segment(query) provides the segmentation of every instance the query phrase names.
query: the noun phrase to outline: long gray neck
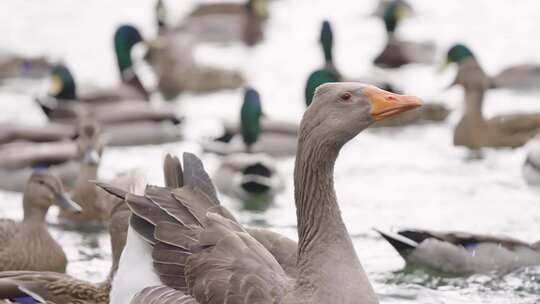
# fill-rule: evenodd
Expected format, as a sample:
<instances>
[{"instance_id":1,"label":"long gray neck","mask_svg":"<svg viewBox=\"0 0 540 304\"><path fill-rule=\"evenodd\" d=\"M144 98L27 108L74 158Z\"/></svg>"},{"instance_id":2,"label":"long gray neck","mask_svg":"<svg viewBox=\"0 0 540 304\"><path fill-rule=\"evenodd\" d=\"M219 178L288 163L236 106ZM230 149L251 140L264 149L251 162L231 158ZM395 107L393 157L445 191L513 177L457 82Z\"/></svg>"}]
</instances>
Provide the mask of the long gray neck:
<instances>
[{"instance_id":1,"label":"long gray neck","mask_svg":"<svg viewBox=\"0 0 540 304\"><path fill-rule=\"evenodd\" d=\"M334 164L339 152L339 147L326 143L313 132L307 132L301 127L294 174L295 186L295 199L297 211L299 242L297 263L299 274L296 287L299 295L311 297L316 303L378 303L375 295L367 277L359 261L341 216L334 189L333 178Z\"/></svg>"}]
</instances>

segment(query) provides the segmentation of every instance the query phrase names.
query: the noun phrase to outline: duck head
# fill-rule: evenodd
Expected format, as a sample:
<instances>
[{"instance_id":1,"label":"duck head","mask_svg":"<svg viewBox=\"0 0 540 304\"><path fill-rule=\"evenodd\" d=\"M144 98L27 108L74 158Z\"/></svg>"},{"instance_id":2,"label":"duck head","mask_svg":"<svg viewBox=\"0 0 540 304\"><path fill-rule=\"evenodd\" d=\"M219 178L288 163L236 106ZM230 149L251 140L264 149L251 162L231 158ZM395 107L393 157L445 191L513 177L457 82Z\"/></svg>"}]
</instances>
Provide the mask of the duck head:
<instances>
[{"instance_id":1,"label":"duck head","mask_svg":"<svg viewBox=\"0 0 540 304\"><path fill-rule=\"evenodd\" d=\"M246 6L247 10L250 15L260 19L266 19L268 16L268 5L267 0L248 0L246 4Z\"/></svg>"},{"instance_id":2,"label":"duck head","mask_svg":"<svg viewBox=\"0 0 540 304\"><path fill-rule=\"evenodd\" d=\"M104 146L100 136L101 135L99 126L96 121L84 119L80 121L77 130L77 142L78 154L81 162L84 166L89 167L96 168L99 164L103 150Z\"/></svg>"},{"instance_id":3,"label":"duck head","mask_svg":"<svg viewBox=\"0 0 540 304\"><path fill-rule=\"evenodd\" d=\"M260 122L261 116L263 116L262 107L259 93L255 89L247 87L245 91L243 104L241 108L241 113L240 117L241 123L241 131L244 143L245 143L248 150L248 153L251 147L258 139L261 131Z\"/></svg>"},{"instance_id":4,"label":"duck head","mask_svg":"<svg viewBox=\"0 0 540 304\"><path fill-rule=\"evenodd\" d=\"M131 53L133 47L140 42L143 42L143 39L138 29L131 25L121 25L116 31L114 35L114 43L117 60L117 62L122 79L125 80L125 73L129 70L131 70L133 64L132 60Z\"/></svg>"},{"instance_id":5,"label":"duck head","mask_svg":"<svg viewBox=\"0 0 540 304\"><path fill-rule=\"evenodd\" d=\"M55 205L62 209L78 212L82 210L80 206L65 195L61 180L47 170L36 170L31 176L25 188L23 202L25 218L37 214L44 217L49 207L54 204ZM37 210L42 212L34 212Z\"/></svg>"},{"instance_id":6,"label":"duck head","mask_svg":"<svg viewBox=\"0 0 540 304\"><path fill-rule=\"evenodd\" d=\"M401 95L382 90L374 86L358 83L327 83L319 87L316 91L313 101L304 114L301 126L299 145L306 145L305 141L317 140L316 146L333 147L336 152L340 147L375 122L419 107L422 103L418 97ZM312 142L307 144L316 145Z\"/></svg>"},{"instance_id":7,"label":"duck head","mask_svg":"<svg viewBox=\"0 0 540 304\"><path fill-rule=\"evenodd\" d=\"M309 106L312 102L315 91L320 85L331 82L340 82L340 77L337 71L332 67L328 66L324 68L314 71L308 78L305 89L305 98L306 106Z\"/></svg>"},{"instance_id":8,"label":"duck head","mask_svg":"<svg viewBox=\"0 0 540 304\"><path fill-rule=\"evenodd\" d=\"M48 93L49 96L61 100L76 100L77 96L76 91L76 84L73 75L67 67L63 65L56 65L51 69L50 76L50 85Z\"/></svg>"},{"instance_id":9,"label":"duck head","mask_svg":"<svg viewBox=\"0 0 540 304\"><path fill-rule=\"evenodd\" d=\"M402 20L408 15L409 11L408 7L401 1L393 1L389 3L383 15L383 19L387 33L394 33L397 27L398 23Z\"/></svg>"},{"instance_id":10,"label":"duck head","mask_svg":"<svg viewBox=\"0 0 540 304\"><path fill-rule=\"evenodd\" d=\"M322 47L323 52L325 60L326 65L333 65L333 33L332 28L330 22L325 20L322 24L319 41Z\"/></svg>"},{"instance_id":11,"label":"duck head","mask_svg":"<svg viewBox=\"0 0 540 304\"><path fill-rule=\"evenodd\" d=\"M474 58L472 51L464 45L462 44L456 44L449 49L447 53L446 60L447 64L454 63L458 63L458 64L469 58Z\"/></svg>"}]
</instances>

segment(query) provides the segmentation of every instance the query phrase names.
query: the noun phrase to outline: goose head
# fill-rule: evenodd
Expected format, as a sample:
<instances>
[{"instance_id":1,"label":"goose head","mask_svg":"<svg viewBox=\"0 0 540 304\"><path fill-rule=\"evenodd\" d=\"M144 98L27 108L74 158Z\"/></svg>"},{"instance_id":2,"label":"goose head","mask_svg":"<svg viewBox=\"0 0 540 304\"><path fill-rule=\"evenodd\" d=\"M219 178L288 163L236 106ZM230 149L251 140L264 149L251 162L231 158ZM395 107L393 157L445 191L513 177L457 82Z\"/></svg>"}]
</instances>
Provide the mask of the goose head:
<instances>
[{"instance_id":1,"label":"goose head","mask_svg":"<svg viewBox=\"0 0 540 304\"><path fill-rule=\"evenodd\" d=\"M50 76L50 85L48 95L59 100L76 100L77 96L76 91L76 83L74 78L70 70L65 66L60 64L55 66L51 69Z\"/></svg>"},{"instance_id":2,"label":"goose head","mask_svg":"<svg viewBox=\"0 0 540 304\"><path fill-rule=\"evenodd\" d=\"M332 29L331 24L329 21L325 20L322 24L319 41L321 45L323 52L325 60L326 65L332 65L333 63L333 33Z\"/></svg>"},{"instance_id":3,"label":"goose head","mask_svg":"<svg viewBox=\"0 0 540 304\"><path fill-rule=\"evenodd\" d=\"M338 149L347 142L375 122L419 107L423 104L418 97L395 94L378 88L374 86L360 83L326 83L317 89L313 101L304 114L300 129L300 145L302 141L315 140L310 144L329 145Z\"/></svg>"},{"instance_id":4,"label":"goose head","mask_svg":"<svg viewBox=\"0 0 540 304\"><path fill-rule=\"evenodd\" d=\"M127 71L132 71L132 67L133 63L131 55L132 48L139 43L144 41L143 40L142 36L137 28L131 25L123 25L118 27L114 35L114 44L117 60L118 67L123 80L128 76L124 74L129 72Z\"/></svg>"},{"instance_id":5,"label":"goose head","mask_svg":"<svg viewBox=\"0 0 540 304\"><path fill-rule=\"evenodd\" d=\"M306 83L305 92L305 100L306 106L310 105L313 99L316 90L320 85L331 82L339 82L340 78L339 73L333 68L329 66L319 69L310 74Z\"/></svg>"},{"instance_id":6,"label":"goose head","mask_svg":"<svg viewBox=\"0 0 540 304\"><path fill-rule=\"evenodd\" d=\"M406 4L402 1L391 1L386 8L383 15L383 19L387 33L394 33L396 29L399 22L406 18L409 13L409 9Z\"/></svg>"},{"instance_id":7,"label":"goose head","mask_svg":"<svg viewBox=\"0 0 540 304\"><path fill-rule=\"evenodd\" d=\"M38 170L32 174L26 186L24 193L24 205L25 217L27 216L30 210L40 209L45 213L51 205L55 205L62 209L79 212L83 209L79 205L66 196L61 180L47 170Z\"/></svg>"},{"instance_id":8,"label":"goose head","mask_svg":"<svg viewBox=\"0 0 540 304\"><path fill-rule=\"evenodd\" d=\"M246 88L245 91L243 104L241 108L240 121L241 119L241 131L244 143L245 143L249 152L251 146L257 141L260 135L261 131L260 120L263 115L261 102L259 93L255 89L251 88Z\"/></svg>"},{"instance_id":9,"label":"goose head","mask_svg":"<svg viewBox=\"0 0 540 304\"><path fill-rule=\"evenodd\" d=\"M250 15L260 19L266 19L268 16L268 5L267 0L248 0L246 4L246 6L247 10Z\"/></svg>"}]
</instances>

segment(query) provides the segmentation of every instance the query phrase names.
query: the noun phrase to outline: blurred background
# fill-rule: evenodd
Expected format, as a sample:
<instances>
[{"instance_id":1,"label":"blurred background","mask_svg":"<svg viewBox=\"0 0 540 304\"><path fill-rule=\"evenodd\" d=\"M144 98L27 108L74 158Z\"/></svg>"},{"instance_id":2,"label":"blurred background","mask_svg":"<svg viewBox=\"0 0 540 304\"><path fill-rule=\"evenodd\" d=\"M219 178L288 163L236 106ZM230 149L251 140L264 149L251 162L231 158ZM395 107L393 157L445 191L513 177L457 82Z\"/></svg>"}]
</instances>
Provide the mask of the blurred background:
<instances>
[{"instance_id":1,"label":"blurred background","mask_svg":"<svg viewBox=\"0 0 540 304\"><path fill-rule=\"evenodd\" d=\"M330 21L333 29L334 65L349 79L378 78L391 83L404 93L418 96L428 103L442 104L450 111L447 118L438 122L394 128L370 129L343 148L335 170L335 186L343 216L362 262L382 303L538 303L540 299L540 268L530 267L502 275L477 274L463 278L431 276L421 272L400 272L404 264L400 257L372 228L391 230L404 227L508 235L531 243L540 238L536 229L540 220L539 195L522 177L522 168L531 144L516 148L481 149L481 157L471 157L469 148L453 146L453 133L464 112L463 89L460 85L449 88L459 68L455 64L442 71L449 47L460 42L471 49L487 74L494 75L506 67L527 62L540 63L540 44L536 43L535 34L540 32L540 7L536 0L465 0L443 1L408 0L412 10L396 31L402 40L431 42L435 48L432 64L409 64L393 70L377 67L372 63L387 43L384 21L373 15L379 1L271 0L268 4L268 17L263 25L264 39L251 47L239 41L223 43L207 42L191 43L188 50L197 64L235 71L242 74L246 84L258 90L266 116L292 123L298 123L305 108L304 91L309 74L323 65L324 59L319 42L322 21ZM25 57L44 56L48 61L68 66L80 90L114 86L120 82L113 44L114 31L122 24L133 24L149 42L158 36L154 0L79 1L69 0L2 0L0 4L0 55L15 54ZM150 88L152 102L172 108L175 114L182 117L182 141L157 145L104 148L97 179L107 180L124 171L139 168L151 184L162 184L162 160L166 153L180 154L187 150L201 156L208 171L215 174L223 158L203 151L204 143L222 134L224 121L238 121L244 94L244 86L201 94L184 91L166 101L156 89L159 78L144 58L148 49L136 47L133 51L135 69L146 88ZM296 240L296 217L293 195L293 156L273 158L272 164L283 179L284 190L276 194L272 204L260 211L250 210L231 195L221 195L221 200L245 224L272 228ZM80 278L98 281L106 275L110 264L110 251L106 232L81 234L52 226L49 230L63 246L69 258L68 272ZM47 119L34 99L47 94L52 80L45 77L37 79L7 79L0 85L0 123L46 126ZM540 112L540 92L499 89L485 92L483 108L484 117L489 118L499 114ZM167 10L165 20L169 27L177 26L197 5L211 1L162 1ZM21 218L20 193L0 190L0 217ZM51 223L57 222L55 210L48 217Z\"/></svg>"}]
</instances>

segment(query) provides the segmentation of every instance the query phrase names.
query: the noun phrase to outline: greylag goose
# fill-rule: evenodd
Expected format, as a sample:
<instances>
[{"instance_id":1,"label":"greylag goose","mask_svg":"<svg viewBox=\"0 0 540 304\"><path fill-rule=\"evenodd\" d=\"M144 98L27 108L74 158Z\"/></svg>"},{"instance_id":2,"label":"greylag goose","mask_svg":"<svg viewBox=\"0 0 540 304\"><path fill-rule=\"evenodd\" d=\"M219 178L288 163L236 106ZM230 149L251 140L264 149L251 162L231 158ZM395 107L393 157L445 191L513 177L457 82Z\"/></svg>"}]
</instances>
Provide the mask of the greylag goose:
<instances>
[{"instance_id":1,"label":"greylag goose","mask_svg":"<svg viewBox=\"0 0 540 304\"><path fill-rule=\"evenodd\" d=\"M296 148L298 126L293 123L272 120L264 116L260 96L256 90L248 87L245 90L243 103L240 112L240 123L232 124L225 123L224 134L215 140L210 142L204 142L203 147L204 151L221 155L225 155L234 154L242 152L267 154L273 156L283 156L294 155Z\"/></svg>"},{"instance_id":2,"label":"greylag goose","mask_svg":"<svg viewBox=\"0 0 540 304\"><path fill-rule=\"evenodd\" d=\"M166 300L178 303L225 303L234 301L250 303L379 303L361 264L340 214L333 183L333 168L341 147L374 122L420 106L421 101L417 97L397 95L368 85L353 83L333 83L320 86L315 95L315 99L305 112L300 128L294 176L299 241L297 247L290 240L265 230L245 230L219 202L213 185L200 160L192 154L184 153L183 171L179 163L169 171L177 171L176 178L167 178L169 187L148 186L143 196L132 194L101 183L103 189L125 200L133 213L128 232L128 238L111 293L111 303L162 303Z\"/></svg>"},{"instance_id":3,"label":"greylag goose","mask_svg":"<svg viewBox=\"0 0 540 304\"><path fill-rule=\"evenodd\" d=\"M410 63L419 63L430 64L434 62L436 48L434 44L430 42L421 42L405 41L398 38L395 32L399 23L405 16L409 10L402 1L393 1L387 6L383 16L387 37L387 42L383 50L374 60L374 65L384 68L397 68Z\"/></svg>"},{"instance_id":4,"label":"greylag goose","mask_svg":"<svg viewBox=\"0 0 540 304\"><path fill-rule=\"evenodd\" d=\"M529 90L536 90L540 89L540 64L536 64L528 63L507 67L494 76L490 76L483 72L477 71L470 69L469 73L470 77L487 82L490 88L501 88L526 91ZM456 63L460 68L463 66L467 67L473 65L472 61L480 70L480 66L473 52L466 46L462 44L455 44L448 50L446 59L447 64Z\"/></svg>"},{"instance_id":5,"label":"greylag goose","mask_svg":"<svg viewBox=\"0 0 540 304\"><path fill-rule=\"evenodd\" d=\"M540 247L538 243L531 244L518 240L506 237L474 234L462 232L439 232L423 230L403 230L396 233L379 232L401 256L405 260L408 267L418 267L430 271L443 274L460 276L478 273L506 273L521 267L540 265Z\"/></svg>"},{"instance_id":6,"label":"greylag goose","mask_svg":"<svg viewBox=\"0 0 540 304\"><path fill-rule=\"evenodd\" d=\"M65 272L67 260L62 247L52 238L47 229L45 218L50 206L54 204L63 209L69 209L77 211L81 210L80 206L66 197L62 184L59 178L47 171L36 171L31 175L24 192L23 201L24 217L22 222L18 222L8 219L0 219L0 271L11 270L27 270L44 271Z\"/></svg>"},{"instance_id":7,"label":"greylag goose","mask_svg":"<svg viewBox=\"0 0 540 304\"><path fill-rule=\"evenodd\" d=\"M454 130L454 145L466 147L476 152L483 147L509 147L513 148L521 146L526 143L540 131L540 113L527 113L509 114L496 116L489 119L485 119L482 110L485 92L490 88L491 82L470 51L462 45L456 45L449 50L447 58L460 58L458 68L458 72L453 83L462 86L464 90L464 114Z\"/></svg>"},{"instance_id":8,"label":"greylag goose","mask_svg":"<svg viewBox=\"0 0 540 304\"><path fill-rule=\"evenodd\" d=\"M110 211L110 222L108 230L110 236L112 260L111 268L108 275L104 281L99 283L93 283L84 281L63 273L51 272L25 271L8 271L0 272L0 299L9 299L17 303L45 303L68 304L76 303L99 304L108 304L112 279L117 269L121 253L125 245L129 219L131 213L123 201L114 196L108 195L104 198L109 206L113 206ZM137 180L131 180L121 188L128 190L137 191Z\"/></svg>"}]
</instances>

